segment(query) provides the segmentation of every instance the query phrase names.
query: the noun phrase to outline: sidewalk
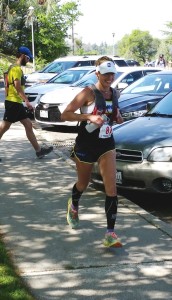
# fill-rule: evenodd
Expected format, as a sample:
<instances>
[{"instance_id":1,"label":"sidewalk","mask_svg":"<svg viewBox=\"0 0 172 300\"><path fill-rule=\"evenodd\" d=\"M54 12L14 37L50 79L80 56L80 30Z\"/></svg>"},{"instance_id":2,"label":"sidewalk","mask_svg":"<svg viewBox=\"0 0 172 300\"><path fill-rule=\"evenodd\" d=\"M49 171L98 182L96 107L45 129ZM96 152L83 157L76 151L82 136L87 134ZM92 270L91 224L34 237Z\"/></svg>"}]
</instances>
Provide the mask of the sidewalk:
<instances>
[{"instance_id":1,"label":"sidewalk","mask_svg":"<svg viewBox=\"0 0 172 300\"><path fill-rule=\"evenodd\" d=\"M37 300L125 300L172 299L172 227L152 216L123 197L119 197L119 206L116 230L124 246L120 249L106 249L102 244L106 226L104 211L104 194L90 186L82 197L80 209L80 226L77 231L70 229L66 222L66 207L76 175L74 166L64 157L60 151L56 150L44 159L40 160L36 159L34 151L25 136L24 130L18 122L6 133L1 141L0 156L3 160L0 164L1 175L0 184L1 207L0 212L0 231L5 234L5 241L8 248L12 252L15 263L19 268L24 279L30 286ZM43 136L37 131L39 142L49 145L48 134Z\"/></svg>"}]
</instances>

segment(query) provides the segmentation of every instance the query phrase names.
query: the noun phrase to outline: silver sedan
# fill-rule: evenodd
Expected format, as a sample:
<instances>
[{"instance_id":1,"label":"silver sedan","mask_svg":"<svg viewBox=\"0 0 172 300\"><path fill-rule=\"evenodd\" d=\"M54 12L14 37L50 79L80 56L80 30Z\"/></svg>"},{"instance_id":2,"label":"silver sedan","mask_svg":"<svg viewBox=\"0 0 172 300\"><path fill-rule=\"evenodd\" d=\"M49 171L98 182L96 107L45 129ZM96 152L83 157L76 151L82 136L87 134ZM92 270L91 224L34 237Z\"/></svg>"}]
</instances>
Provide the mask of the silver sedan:
<instances>
[{"instance_id":1,"label":"silver sedan","mask_svg":"<svg viewBox=\"0 0 172 300\"><path fill-rule=\"evenodd\" d=\"M172 92L170 92L159 102L143 116L133 120L131 120L120 125L115 125L113 129L116 146L116 151L117 171L116 175L117 181L117 185L123 189L134 190L163 194L172 194ZM93 180L101 177L100 176L98 165L95 165L93 173Z\"/></svg>"}]
</instances>

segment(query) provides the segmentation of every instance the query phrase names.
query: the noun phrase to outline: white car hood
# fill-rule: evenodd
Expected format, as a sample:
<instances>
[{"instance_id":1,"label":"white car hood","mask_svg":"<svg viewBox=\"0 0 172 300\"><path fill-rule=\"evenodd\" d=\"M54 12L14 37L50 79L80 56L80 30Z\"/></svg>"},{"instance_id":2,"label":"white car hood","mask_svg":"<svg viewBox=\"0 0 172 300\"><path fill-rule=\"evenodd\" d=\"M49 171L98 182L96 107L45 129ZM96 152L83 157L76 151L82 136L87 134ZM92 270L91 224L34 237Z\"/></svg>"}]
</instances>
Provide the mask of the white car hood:
<instances>
[{"instance_id":1,"label":"white car hood","mask_svg":"<svg viewBox=\"0 0 172 300\"><path fill-rule=\"evenodd\" d=\"M57 74L55 73L43 73L36 72L26 75L26 81L29 82L41 81L41 80L43 81L48 80L55 76Z\"/></svg>"},{"instance_id":2,"label":"white car hood","mask_svg":"<svg viewBox=\"0 0 172 300\"><path fill-rule=\"evenodd\" d=\"M37 84L30 87L25 88L25 93L28 94L44 94L48 92L63 88L66 88L67 85L65 84L59 84L51 83L48 83L44 84Z\"/></svg>"},{"instance_id":3,"label":"white car hood","mask_svg":"<svg viewBox=\"0 0 172 300\"><path fill-rule=\"evenodd\" d=\"M63 89L58 89L47 93L41 97L41 103L55 104L64 103L68 103L84 88L78 87L67 87Z\"/></svg>"}]
</instances>

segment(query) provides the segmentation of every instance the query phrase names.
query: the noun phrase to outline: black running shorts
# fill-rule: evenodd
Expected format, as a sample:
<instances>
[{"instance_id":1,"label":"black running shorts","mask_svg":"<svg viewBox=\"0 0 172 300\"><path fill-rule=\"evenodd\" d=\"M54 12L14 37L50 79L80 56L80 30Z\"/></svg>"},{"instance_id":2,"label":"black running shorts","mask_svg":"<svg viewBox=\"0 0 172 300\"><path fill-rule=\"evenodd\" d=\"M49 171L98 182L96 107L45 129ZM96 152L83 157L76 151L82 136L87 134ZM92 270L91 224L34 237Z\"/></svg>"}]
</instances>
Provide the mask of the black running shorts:
<instances>
[{"instance_id":1,"label":"black running shorts","mask_svg":"<svg viewBox=\"0 0 172 300\"><path fill-rule=\"evenodd\" d=\"M25 108L22 103L13 102L8 100L5 100L5 111L3 119L5 121L7 121L11 123L14 123L22 120L28 118Z\"/></svg>"},{"instance_id":2,"label":"black running shorts","mask_svg":"<svg viewBox=\"0 0 172 300\"><path fill-rule=\"evenodd\" d=\"M98 161L101 156L106 153L115 149L114 145L113 145L110 147L104 147L103 149L99 148L92 147L94 148L90 149L85 149L76 145L75 145L72 151L71 152L71 158L77 158L80 162L89 163L87 164L92 164Z\"/></svg>"}]
</instances>

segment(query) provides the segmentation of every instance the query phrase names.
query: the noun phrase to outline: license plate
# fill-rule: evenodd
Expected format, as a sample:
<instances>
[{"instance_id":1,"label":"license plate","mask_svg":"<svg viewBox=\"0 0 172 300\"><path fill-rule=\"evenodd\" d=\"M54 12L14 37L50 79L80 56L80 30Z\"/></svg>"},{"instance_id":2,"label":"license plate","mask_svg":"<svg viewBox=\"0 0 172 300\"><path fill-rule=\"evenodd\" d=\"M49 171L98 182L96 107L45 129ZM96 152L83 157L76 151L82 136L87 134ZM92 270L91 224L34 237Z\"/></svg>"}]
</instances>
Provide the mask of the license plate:
<instances>
[{"instance_id":1,"label":"license plate","mask_svg":"<svg viewBox=\"0 0 172 300\"><path fill-rule=\"evenodd\" d=\"M44 118L48 118L48 111L42 110L40 110L40 117Z\"/></svg>"},{"instance_id":2,"label":"license plate","mask_svg":"<svg viewBox=\"0 0 172 300\"><path fill-rule=\"evenodd\" d=\"M116 173L116 183L118 184L122 184L122 172L117 170Z\"/></svg>"}]
</instances>

